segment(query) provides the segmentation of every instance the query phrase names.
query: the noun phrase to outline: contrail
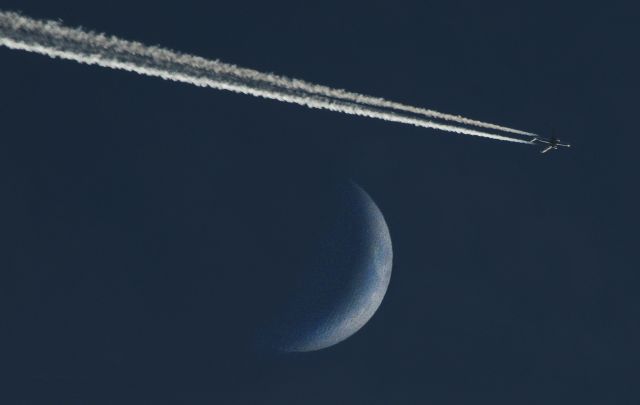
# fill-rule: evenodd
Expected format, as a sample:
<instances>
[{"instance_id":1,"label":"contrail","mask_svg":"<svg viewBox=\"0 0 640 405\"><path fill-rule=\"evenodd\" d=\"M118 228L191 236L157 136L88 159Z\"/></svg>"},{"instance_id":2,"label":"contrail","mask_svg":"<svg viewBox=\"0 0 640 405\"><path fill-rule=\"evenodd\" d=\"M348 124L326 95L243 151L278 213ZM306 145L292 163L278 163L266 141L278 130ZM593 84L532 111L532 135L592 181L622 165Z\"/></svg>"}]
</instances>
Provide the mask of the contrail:
<instances>
[{"instance_id":1,"label":"contrail","mask_svg":"<svg viewBox=\"0 0 640 405\"><path fill-rule=\"evenodd\" d=\"M440 123L422 118L399 114L397 110L426 115L420 112L428 111L432 114L441 114L366 96L255 71L151 46L72 28L64 27L57 22L34 20L15 13L0 11L0 44L9 48L27 51L86 64L118 69L198 86L232 91L310 107L396 122L462 134L479 136L498 140L529 144L530 141L489 133L479 130ZM433 115L430 117L468 124L475 121L444 114L447 118ZM496 129L505 130L498 126L492 126Z\"/></svg>"},{"instance_id":2,"label":"contrail","mask_svg":"<svg viewBox=\"0 0 640 405\"><path fill-rule=\"evenodd\" d=\"M10 14L15 26L25 30L43 30L53 37L60 39L77 41L85 43L95 47L110 47L142 56L151 56L159 60L168 60L219 73L231 73L239 77L261 82L292 90L296 90L361 104L367 104L375 107L393 109L442 120L455 122L460 124L486 128L523 135L536 136L535 134L506 127L439 112L411 106L378 98L329 87L258 71L195 56L182 54L155 47L151 47L135 42L126 41L98 34L87 33L80 30L64 27L55 22L45 22L37 21L12 13L5 13Z\"/></svg>"}]
</instances>

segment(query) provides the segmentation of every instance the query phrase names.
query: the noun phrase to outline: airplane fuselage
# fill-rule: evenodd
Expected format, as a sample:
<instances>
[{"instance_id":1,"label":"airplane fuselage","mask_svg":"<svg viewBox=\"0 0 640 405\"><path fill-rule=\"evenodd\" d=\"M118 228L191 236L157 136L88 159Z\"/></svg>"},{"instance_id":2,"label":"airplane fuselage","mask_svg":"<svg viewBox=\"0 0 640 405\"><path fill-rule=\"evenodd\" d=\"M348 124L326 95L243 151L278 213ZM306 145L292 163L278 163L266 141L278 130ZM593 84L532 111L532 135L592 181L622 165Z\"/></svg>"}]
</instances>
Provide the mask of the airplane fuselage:
<instances>
[{"instance_id":1,"label":"airplane fuselage","mask_svg":"<svg viewBox=\"0 0 640 405\"><path fill-rule=\"evenodd\" d=\"M560 140L554 137L548 139L537 137L532 140L532 144L537 144L535 143L546 145L542 151L541 152L541 153L545 153L551 150L557 150L559 146L566 147L571 147L569 146L571 145L567 144L560 143Z\"/></svg>"}]
</instances>

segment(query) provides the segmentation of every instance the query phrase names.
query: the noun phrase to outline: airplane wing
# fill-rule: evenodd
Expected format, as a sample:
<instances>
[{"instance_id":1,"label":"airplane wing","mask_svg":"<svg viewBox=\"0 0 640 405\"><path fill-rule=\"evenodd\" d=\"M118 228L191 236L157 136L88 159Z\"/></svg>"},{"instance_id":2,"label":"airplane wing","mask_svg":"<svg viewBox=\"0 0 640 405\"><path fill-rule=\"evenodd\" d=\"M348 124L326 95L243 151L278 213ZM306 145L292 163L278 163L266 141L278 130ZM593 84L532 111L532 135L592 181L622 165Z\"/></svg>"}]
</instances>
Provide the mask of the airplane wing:
<instances>
[{"instance_id":1,"label":"airplane wing","mask_svg":"<svg viewBox=\"0 0 640 405\"><path fill-rule=\"evenodd\" d=\"M540 152L542 153L546 153L551 150L555 148L551 145L549 146L548 146Z\"/></svg>"}]
</instances>

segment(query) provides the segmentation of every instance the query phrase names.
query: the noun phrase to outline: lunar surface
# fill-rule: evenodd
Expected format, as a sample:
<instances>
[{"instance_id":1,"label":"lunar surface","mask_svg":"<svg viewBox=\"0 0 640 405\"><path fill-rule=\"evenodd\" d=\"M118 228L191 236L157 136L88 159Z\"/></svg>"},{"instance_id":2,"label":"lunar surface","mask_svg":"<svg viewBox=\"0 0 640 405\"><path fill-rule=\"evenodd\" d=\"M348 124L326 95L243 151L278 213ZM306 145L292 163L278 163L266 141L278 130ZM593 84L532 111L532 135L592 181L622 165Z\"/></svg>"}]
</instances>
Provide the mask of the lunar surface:
<instances>
[{"instance_id":1,"label":"lunar surface","mask_svg":"<svg viewBox=\"0 0 640 405\"><path fill-rule=\"evenodd\" d=\"M392 248L390 235L382 213L366 192L352 182L338 190L338 208L326 235L313 255L307 268L300 270L292 293L280 318L272 329L273 346L278 350L288 352L304 352L318 350L332 346L348 338L364 326L372 317L380 305L389 285L392 267Z\"/></svg>"}]
</instances>

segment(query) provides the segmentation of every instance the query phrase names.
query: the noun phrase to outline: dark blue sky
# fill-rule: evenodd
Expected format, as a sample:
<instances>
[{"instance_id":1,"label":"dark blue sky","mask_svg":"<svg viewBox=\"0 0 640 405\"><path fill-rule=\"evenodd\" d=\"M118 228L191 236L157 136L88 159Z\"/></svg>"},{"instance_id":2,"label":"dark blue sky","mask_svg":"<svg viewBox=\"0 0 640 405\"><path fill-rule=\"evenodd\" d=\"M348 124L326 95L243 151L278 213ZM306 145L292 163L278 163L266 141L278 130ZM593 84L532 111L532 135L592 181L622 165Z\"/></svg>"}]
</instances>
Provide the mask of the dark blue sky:
<instances>
[{"instance_id":1,"label":"dark blue sky","mask_svg":"<svg viewBox=\"0 0 640 405\"><path fill-rule=\"evenodd\" d=\"M637 159L640 137L632 121L637 115L637 8L629 6L543 3L494 5L471 2L451 4L391 1L298 3L246 2L106 2L2 0L0 8L51 19L265 71L269 71L544 134L552 131L575 147L541 157L534 148L318 111L0 49L0 242L0 326L3 339L0 368L9 398L1 403L131 403L568 404L638 404L640 309L637 241ZM310 197L299 203L293 190L311 190L349 179L366 189L385 215L394 245L394 268L388 292L379 311L359 333L333 348L311 354L266 358L241 349L243 336L261 316L263 298L284 290L283 281L314 239L294 220L319 210L319 202Z\"/></svg>"}]
</instances>

